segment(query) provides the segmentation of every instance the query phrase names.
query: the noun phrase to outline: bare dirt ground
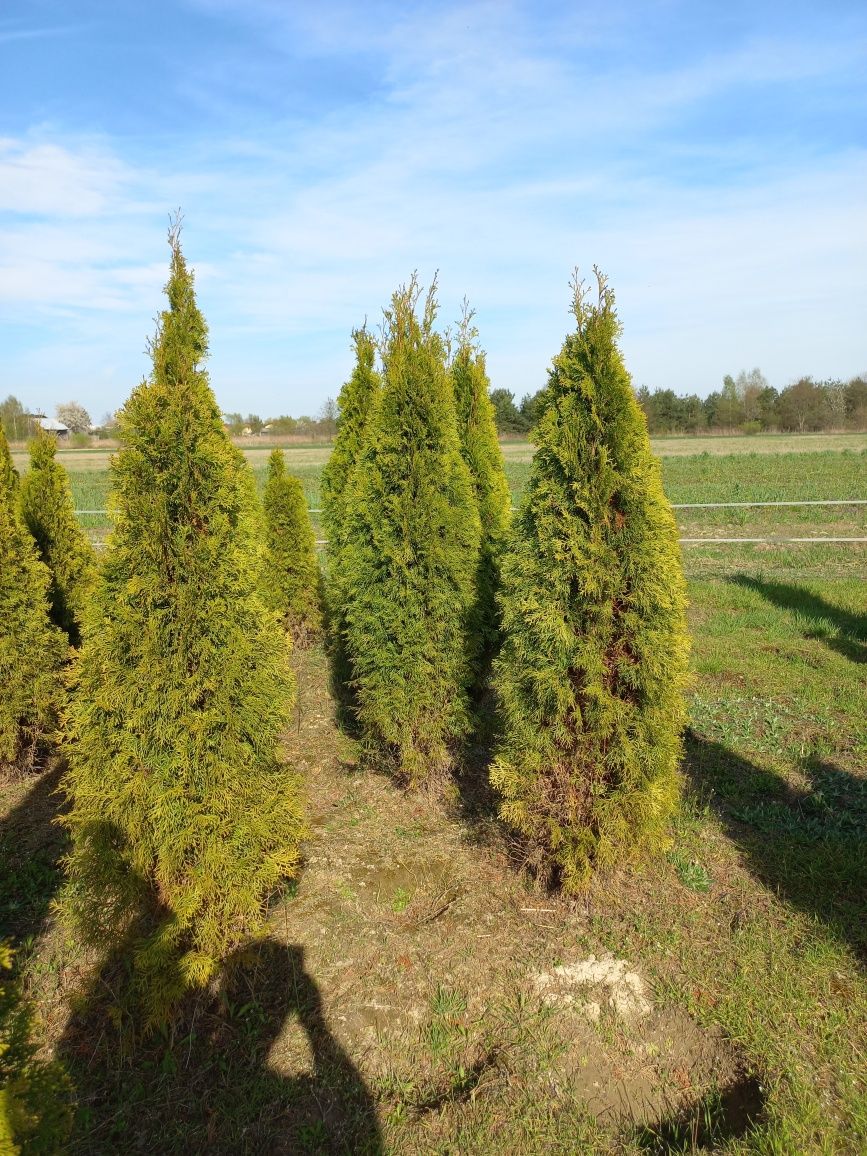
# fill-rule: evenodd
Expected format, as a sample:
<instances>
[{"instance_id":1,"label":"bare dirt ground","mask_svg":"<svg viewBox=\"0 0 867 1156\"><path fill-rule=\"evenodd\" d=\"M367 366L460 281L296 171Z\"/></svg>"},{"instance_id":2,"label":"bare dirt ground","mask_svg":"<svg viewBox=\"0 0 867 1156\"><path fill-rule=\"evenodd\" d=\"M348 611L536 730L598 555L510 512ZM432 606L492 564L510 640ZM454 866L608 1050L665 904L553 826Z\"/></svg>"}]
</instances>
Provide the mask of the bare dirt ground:
<instances>
[{"instance_id":1,"label":"bare dirt ground","mask_svg":"<svg viewBox=\"0 0 867 1156\"><path fill-rule=\"evenodd\" d=\"M744 1112L758 1112L738 1049L658 993L631 963L597 947L588 909L530 890L509 864L505 848L460 819L458 801L406 795L385 778L356 770L351 745L337 732L327 704L325 659L319 651L301 655L299 724L290 753L308 776L313 831L296 897L274 916L273 934L288 944L303 944L306 969L320 988L326 1017L343 1051L353 1058L365 1083L374 1090L383 1124L395 1150L505 1150L544 1151L557 1140L525 1106L544 1102L572 1117L572 1128L611 1128L613 1136L688 1115L710 1096L736 1092ZM306 1036L297 1022L288 1024L272 1049L271 1064L288 1073L311 1061Z\"/></svg>"}]
</instances>

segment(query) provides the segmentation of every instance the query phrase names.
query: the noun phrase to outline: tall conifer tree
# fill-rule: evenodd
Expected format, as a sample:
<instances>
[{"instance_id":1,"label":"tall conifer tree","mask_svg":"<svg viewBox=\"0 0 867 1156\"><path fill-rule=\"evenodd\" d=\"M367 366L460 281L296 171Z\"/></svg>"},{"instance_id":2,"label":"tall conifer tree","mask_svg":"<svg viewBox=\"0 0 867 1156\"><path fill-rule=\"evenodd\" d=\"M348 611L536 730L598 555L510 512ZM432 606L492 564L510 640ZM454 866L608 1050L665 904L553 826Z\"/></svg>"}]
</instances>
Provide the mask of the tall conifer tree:
<instances>
[{"instance_id":1,"label":"tall conifer tree","mask_svg":"<svg viewBox=\"0 0 867 1156\"><path fill-rule=\"evenodd\" d=\"M499 635L496 596L499 585L500 560L511 516L511 498L496 429L493 406L489 396L490 384L486 371L484 354L477 346L477 331L472 324L472 314L465 302L456 351L451 367L462 453L470 471L481 522L482 537L477 580L477 625L481 638L483 655L489 655L496 647Z\"/></svg>"},{"instance_id":2,"label":"tall conifer tree","mask_svg":"<svg viewBox=\"0 0 867 1156\"><path fill-rule=\"evenodd\" d=\"M382 388L381 379L375 368L376 343L365 326L352 332L352 338L356 356L356 363L351 376L341 389L337 402L339 415L336 440L331 454L323 470L321 482L321 499L323 511L323 524L326 532L329 563L335 572L339 567L337 560L343 536L343 499L347 483L360 455L369 418L374 409Z\"/></svg>"},{"instance_id":3,"label":"tall conifer tree","mask_svg":"<svg viewBox=\"0 0 867 1156\"><path fill-rule=\"evenodd\" d=\"M495 685L501 706L504 733L491 778L502 795L501 816L524 836L542 873L558 875L569 892L585 887L593 871L630 855L663 847L677 798L689 644L685 621L685 589L674 517L663 492L660 471L617 344L619 329L612 293L598 270L599 303L590 303L584 284L575 284L576 331L567 337L551 369L545 409L535 433L536 450L530 480L503 568L504 646L495 667Z\"/></svg>"},{"instance_id":4,"label":"tall conifer tree","mask_svg":"<svg viewBox=\"0 0 867 1156\"><path fill-rule=\"evenodd\" d=\"M465 737L469 727L468 688L472 678L475 641L469 636L480 541L480 524L469 471L461 455L452 385L445 366L443 341L433 329L436 312L435 285L430 289L421 318L416 311L420 292L415 278L395 294L385 316L383 350L384 390L372 418L358 464L350 479L345 511L346 540L341 549L346 645L352 668L358 717L369 744L393 759L398 774L416 783L447 762L450 744Z\"/></svg>"},{"instance_id":5,"label":"tall conifer tree","mask_svg":"<svg viewBox=\"0 0 867 1156\"><path fill-rule=\"evenodd\" d=\"M49 595L52 621L65 631L73 645L79 645L82 613L95 577L96 565L93 548L76 519L68 476L56 459L56 441L50 434L41 433L30 445L30 468L20 484L20 502L22 516L51 575Z\"/></svg>"},{"instance_id":6,"label":"tall conifer tree","mask_svg":"<svg viewBox=\"0 0 867 1156\"><path fill-rule=\"evenodd\" d=\"M299 779L281 760L277 747L290 714L293 694L287 639L261 601L261 530L253 477L241 454L228 439L202 364L207 354L207 331L174 225L170 232L171 270L167 286L168 308L161 313L152 347L153 373L132 394L119 416L120 450L112 464L113 531L85 624L75 698L69 720L69 772L64 784L73 801L68 820L73 839L65 906L85 934L98 940L118 935L143 905L155 904L161 915L156 931L140 941L136 959L152 1017L162 1018L185 986L205 983L223 958L262 926L268 892L296 870L302 826Z\"/></svg>"},{"instance_id":7,"label":"tall conifer tree","mask_svg":"<svg viewBox=\"0 0 867 1156\"><path fill-rule=\"evenodd\" d=\"M316 553L315 535L310 520L306 499L300 480L286 471L283 451L275 448L270 456L263 502L265 521L267 556L264 588L267 602L279 615L295 640L300 643L306 642L318 635L321 627L320 592L320 573Z\"/></svg>"},{"instance_id":8,"label":"tall conifer tree","mask_svg":"<svg viewBox=\"0 0 867 1156\"><path fill-rule=\"evenodd\" d=\"M323 470L321 482L322 521L326 539L327 560L325 590L325 608L327 617L332 689L342 723L350 722L353 712L349 706L351 671L345 643L345 607L349 594L342 584L346 573L340 556L347 536L345 512L348 484L358 461L371 418L382 392L382 380L375 368L376 343L365 324L362 328L353 330L352 338L356 359L352 374L341 390L337 401L338 413L337 435L332 452Z\"/></svg>"},{"instance_id":9,"label":"tall conifer tree","mask_svg":"<svg viewBox=\"0 0 867 1156\"><path fill-rule=\"evenodd\" d=\"M0 428L0 769L24 770L31 764L40 741L54 725L61 695L60 671L67 654L66 639L50 622L48 598L50 575L38 557L35 544L21 521L18 510L17 475L13 468L5 435Z\"/></svg>"}]
</instances>

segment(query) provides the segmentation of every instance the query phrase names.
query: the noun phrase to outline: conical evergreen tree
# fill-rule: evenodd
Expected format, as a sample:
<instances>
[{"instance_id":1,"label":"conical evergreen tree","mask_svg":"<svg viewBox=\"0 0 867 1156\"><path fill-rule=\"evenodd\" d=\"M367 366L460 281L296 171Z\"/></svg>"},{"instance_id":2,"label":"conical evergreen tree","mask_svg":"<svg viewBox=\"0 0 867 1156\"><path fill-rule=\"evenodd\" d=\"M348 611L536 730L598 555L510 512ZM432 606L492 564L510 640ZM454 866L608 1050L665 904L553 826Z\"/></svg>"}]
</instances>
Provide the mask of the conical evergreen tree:
<instances>
[{"instance_id":1,"label":"conical evergreen tree","mask_svg":"<svg viewBox=\"0 0 867 1156\"><path fill-rule=\"evenodd\" d=\"M327 545L326 606L332 694L338 706L338 717L343 725L353 726L354 710L351 700L351 666L346 650L344 609L348 595L341 585L346 574L340 556L347 537L345 508L348 484L359 459L370 420L382 393L382 378L375 370L376 342L365 326L352 332L356 360L353 372L339 393L337 435L332 452L323 470L320 487L323 525Z\"/></svg>"},{"instance_id":2,"label":"conical evergreen tree","mask_svg":"<svg viewBox=\"0 0 867 1156\"><path fill-rule=\"evenodd\" d=\"M299 778L281 760L277 749L291 710L293 691L287 639L261 600L262 531L253 477L240 452L229 442L202 363L207 353L207 331L181 249L177 224L170 232L171 270L166 290L169 306L160 316L152 346L153 374L132 393L119 417L120 450L112 464L114 528L85 621L76 694L68 722L70 771L64 783L73 803L67 820L73 837L64 907L88 938L117 937L144 905L155 903L161 916L156 932L140 942L136 958L151 1016L162 1018L184 986L205 983L225 956L262 926L267 895L297 868L302 823Z\"/></svg>"},{"instance_id":3,"label":"conical evergreen tree","mask_svg":"<svg viewBox=\"0 0 867 1156\"><path fill-rule=\"evenodd\" d=\"M472 323L472 313L465 303L463 316L459 330L457 349L451 365L462 454L470 470L481 522L482 536L477 581L477 628L481 638L483 655L490 655L496 648L499 636L499 616L496 604L500 563L511 515L511 498L496 429L493 406L489 397L490 384L486 371L484 354L477 346L477 332Z\"/></svg>"},{"instance_id":4,"label":"conical evergreen tree","mask_svg":"<svg viewBox=\"0 0 867 1156\"><path fill-rule=\"evenodd\" d=\"M566 339L550 373L546 406L535 435L537 448L528 487L503 566L503 648L494 670L504 732L490 778L503 797L501 815L523 835L541 872L559 876L566 891L583 889L595 868L605 868L623 857L665 846L668 822L677 802L689 643L685 622L685 589L674 517L663 492L659 467L651 452L646 426L616 344L619 328L612 294L598 270L599 304L590 304L585 286L575 283L574 309L578 329Z\"/></svg>"},{"instance_id":5,"label":"conical evergreen tree","mask_svg":"<svg viewBox=\"0 0 867 1156\"><path fill-rule=\"evenodd\" d=\"M274 449L270 456L263 504L264 509L267 555L265 578L266 602L278 613L295 640L301 644L316 637L321 629L320 589L321 584L314 532L311 524L304 492L300 480L286 471L283 450Z\"/></svg>"},{"instance_id":6,"label":"conical evergreen tree","mask_svg":"<svg viewBox=\"0 0 867 1156\"><path fill-rule=\"evenodd\" d=\"M321 499L323 514L323 524L327 537L329 565L333 572L339 569L338 557L344 532L342 510L343 498L349 478L360 456L368 421L382 390L381 378L374 368L376 347L374 339L365 326L351 333L356 355L356 362L352 375L342 388L338 400L338 420L337 435L332 452L323 470L321 481Z\"/></svg>"},{"instance_id":7,"label":"conical evergreen tree","mask_svg":"<svg viewBox=\"0 0 867 1156\"><path fill-rule=\"evenodd\" d=\"M42 432L30 445L31 465L20 486L20 507L23 518L51 575L49 595L52 621L65 631L73 645L79 645L82 612L95 578L96 566L94 551L75 516L69 480L65 470L55 459L56 443L52 436Z\"/></svg>"},{"instance_id":8,"label":"conical evergreen tree","mask_svg":"<svg viewBox=\"0 0 867 1156\"><path fill-rule=\"evenodd\" d=\"M21 521L17 506L16 479L5 435L0 428L0 688L0 768L21 770L31 764L40 740L54 726L61 695L60 671L67 654L66 638L50 622L48 611L49 573L38 557L34 543Z\"/></svg>"},{"instance_id":9,"label":"conical evergreen tree","mask_svg":"<svg viewBox=\"0 0 867 1156\"><path fill-rule=\"evenodd\" d=\"M431 287L421 319L415 314L420 291L415 278L394 295L384 323L384 388L346 495L346 540L340 551L346 646L352 667L358 717L369 745L394 760L398 774L416 783L446 761L451 742L463 738L469 729L468 687L472 678L475 643L467 631L473 608L481 529L468 468L461 457L452 385L445 367L443 342L433 329L436 312L435 286Z\"/></svg>"}]
</instances>

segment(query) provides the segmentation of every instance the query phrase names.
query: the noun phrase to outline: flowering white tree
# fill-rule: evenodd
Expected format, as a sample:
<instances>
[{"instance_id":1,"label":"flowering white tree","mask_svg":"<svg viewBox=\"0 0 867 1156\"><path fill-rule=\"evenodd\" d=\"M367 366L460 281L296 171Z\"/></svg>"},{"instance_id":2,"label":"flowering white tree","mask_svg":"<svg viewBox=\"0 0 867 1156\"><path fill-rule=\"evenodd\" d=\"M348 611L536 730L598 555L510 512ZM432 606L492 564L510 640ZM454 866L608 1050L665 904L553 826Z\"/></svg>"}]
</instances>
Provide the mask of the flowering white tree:
<instances>
[{"instance_id":1,"label":"flowering white tree","mask_svg":"<svg viewBox=\"0 0 867 1156\"><path fill-rule=\"evenodd\" d=\"M90 416L84 407L77 402L71 401L56 405L56 415L58 420L68 427L71 433L88 433L91 427L91 421Z\"/></svg>"}]
</instances>

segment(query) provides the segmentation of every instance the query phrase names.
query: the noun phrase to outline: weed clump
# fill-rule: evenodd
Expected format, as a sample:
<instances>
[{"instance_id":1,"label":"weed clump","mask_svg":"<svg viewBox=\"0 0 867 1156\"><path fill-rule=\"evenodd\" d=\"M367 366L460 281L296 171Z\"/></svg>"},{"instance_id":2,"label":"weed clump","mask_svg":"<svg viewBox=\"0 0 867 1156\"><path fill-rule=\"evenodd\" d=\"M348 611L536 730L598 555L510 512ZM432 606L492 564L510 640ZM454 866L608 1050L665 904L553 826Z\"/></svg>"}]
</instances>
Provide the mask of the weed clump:
<instances>
[{"instance_id":1,"label":"weed clump","mask_svg":"<svg viewBox=\"0 0 867 1156\"><path fill-rule=\"evenodd\" d=\"M663 492L660 471L617 344L619 329L612 293L598 270L598 303L591 304L585 284L576 282L573 306L578 328L568 336L550 371L546 405L533 438L537 446L527 491L503 565L503 647L493 675L504 729L490 779L502 796L501 815L526 841L529 856L543 875L559 877L568 892L585 888L594 869L608 867L624 857L667 847L667 823L677 803L689 642L685 621L686 598L674 517Z\"/></svg>"},{"instance_id":2,"label":"weed clump","mask_svg":"<svg viewBox=\"0 0 867 1156\"><path fill-rule=\"evenodd\" d=\"M66 633L73 645L78 645L83 610L95 577L96 565L94 551L75 516L69 480L65 470L55 459L56 441L51 435L42 433L30 443L30 469L20 483L20 506L23 519L51 576L49 595L52 621Z\"/></svg>"},{"instance_id":3,"label":"weed clump","mask_svg":"<svg viewBox=\"0 0 867 1156\"><path fill-rule=\"evenodd\" d=\"M227 436L202 363L207 354L207 327L198 308L176 225L170 230L171 270L151 352L152 374L133 392L119 415L120 451L111 464L113 531L85 621L68 727L71 850L62 908L87 941L113 942L144 920L134 954L144 999L152 1020L164 1019L185 987L206 984L225 957L262 928L268 894L297 869L303 824L299 777L281 759L278 747L294 701L287 638L261 600L261 523L252 472Z\"/></svg>"},{"instance_id":4,"label":"weed clump","mask_svg":"<svg viewBox=\"0 0 867 1156\"><path fill-rule=\"evenodd\" d=\"M436 314L435 285L431 288L420 317L416 311L420 290L415 278L393 295L390 309L385 312L383 347L384 387L347 490L345 509L346 538L340 549L345 643L351 666L357 714L367 745L390 762L400 777L417 784L447 762L452 744L466 737L470 726L468 689L472 681L477 645L470 632L481 532L470 472L461 455L452 384L446 369L444 343L433 327Z\"/></svg>"},{"instance_id":5,"label":"weed clump","mask_svg":"<svg viewBox=\"0 0 867 1156\"><path fill-rule=\"evenodd\" d=\"M274 449L269 457L268 474L264 495L264 510L267 554L265 591L267 603L276 611L296 642L303 643L315 638L321 630L320 577L314 534L303 489L299 479L286 472L284 455L281 449Z\"/></svg>"},{"instance_id":6,"label":"weed clump","mask_svg":"<svg viewBox=\"0 0 867 1156\"><path fill-rule=\"evenodd\" d=\"M55 726L61 698L61 669L66 659L68 649L65 637L49 620L49 571L39 559L36 548L18 513L18 479L13 467L5 435L0 429L0 687L0 769L22 771L32 764L40 743Z\"/></svg>"}]
</instances>

